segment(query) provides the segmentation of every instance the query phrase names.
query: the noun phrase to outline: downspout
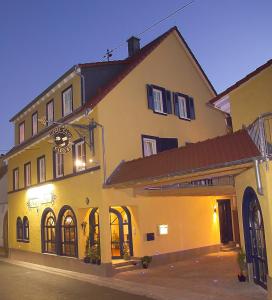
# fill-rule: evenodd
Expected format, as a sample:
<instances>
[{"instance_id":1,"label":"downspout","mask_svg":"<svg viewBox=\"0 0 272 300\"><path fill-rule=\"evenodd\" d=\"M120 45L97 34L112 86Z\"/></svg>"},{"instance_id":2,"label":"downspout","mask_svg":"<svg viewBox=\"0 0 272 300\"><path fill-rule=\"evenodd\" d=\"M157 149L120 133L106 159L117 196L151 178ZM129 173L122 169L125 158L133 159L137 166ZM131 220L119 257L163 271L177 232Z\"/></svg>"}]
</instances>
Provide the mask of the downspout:
<instances>
[{"instance_id":1,"label":"downspout","mask_svg":"<svg viewBox=\"0 0 272 300\"><path fill-rule=\"evenodd\" d=\"M82 98L82 105L84 105L86 101L85 92L85 78L81 71L81 69L79 65L77 65L73 68L75 68L75 74L79 76L81 78L82 86L81 84Z\"/></svg>"},{"instance_id":2,"label":"downspout","mask_svg":"<svg viewBox=\"0 0 272 300\"><path fill-rule=\"evenodd\" d=\"M264 195L263 190L262 182L260 173L259 160L255 159L254 161L255 171L256 181L257 187L257 191L259 195Z\"/></svg>"}]
</instances>

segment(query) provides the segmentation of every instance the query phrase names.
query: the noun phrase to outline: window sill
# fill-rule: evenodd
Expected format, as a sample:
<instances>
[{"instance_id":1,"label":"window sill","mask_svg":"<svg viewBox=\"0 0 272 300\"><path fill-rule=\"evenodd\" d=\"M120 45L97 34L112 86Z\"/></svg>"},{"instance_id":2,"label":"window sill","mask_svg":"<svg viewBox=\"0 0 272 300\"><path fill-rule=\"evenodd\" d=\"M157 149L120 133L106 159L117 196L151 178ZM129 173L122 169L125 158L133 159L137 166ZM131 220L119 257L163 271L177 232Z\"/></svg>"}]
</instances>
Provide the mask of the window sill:
<instances>
[{"instance_id":1,"label":"window sill","mask_svg":"<svg viewBox=\"0 0 272 300\"><path fill-rule=\"evenodd\" d=\"M191 119L190 118L180 117L179 115L179 119L187 121L191 121Z\"/></svg>"},{"instance_id":2,"label":"window sill","mask_svg":"<svg viewBox=\"0 0 272 300\"><path fill-rule=\"evenodd\" d=\"M31 240L18 239L17 238L17 242L25 243L29 243L30 241Z\"/></svg>"},{"instance_id":3,"label":"window sill","mask_svg":"<svg viewBox=\"0 0 272 300\"><path fill-rule=\"evenodd\" d=\"M167 116L167 113L153 110L154 113L157 114Z\"/></svg>"}]
</instances>

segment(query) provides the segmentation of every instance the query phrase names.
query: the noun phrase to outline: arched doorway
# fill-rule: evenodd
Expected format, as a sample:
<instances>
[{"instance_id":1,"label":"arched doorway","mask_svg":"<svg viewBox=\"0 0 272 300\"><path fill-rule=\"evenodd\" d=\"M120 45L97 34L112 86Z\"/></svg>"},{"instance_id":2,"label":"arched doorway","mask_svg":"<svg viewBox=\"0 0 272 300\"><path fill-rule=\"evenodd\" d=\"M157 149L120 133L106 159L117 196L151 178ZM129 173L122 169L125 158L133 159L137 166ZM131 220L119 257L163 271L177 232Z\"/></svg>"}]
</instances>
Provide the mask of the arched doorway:
<instances>
[{"instance_id":1,"label":"arched doorway","mask_svg":"<svg viewBox=\"0 0 272 300\"><path fill-rule=\"evenodd\" d=\"M268 271L267 262L266 248L264 226L261 208L258 198L255 192L251 187L247 187L244 193L243 200L243 220L245 241L247 261L248 263L252 263L253 269L253 278L256 283L265 288L267 287L267 275Z\"/></svg>"},{"instance_id":2,"label":"arched doorway","mask_svg":"<svg viewBox=\"0 0 272 300\"><path fill-rule=\"evenodd\" d=\"M133 256L132 232L131 225L131 216L129 210L125 207L110 207L110 216L111 238L111 243L112 259L124 258L124 254L128 254L129 256Z\"/></svg>"},{"instance_id":3,"label":"arched doorway","mask_svg":"<svg viewBox=\"0 0 272 300\"><path fill-rule=\"evenodd\" d=\"M4 217L3 224L3 243L5 254L8 255L8 213L7 211Z\"/></svg>"},{"instance_id":4,"label":"arched doorway","mask_svg":"<svg viewBox=\"0 0 272 300\"><path fill-rule=\"evenodd\" d=\"M41 221L41 233L42 247L42 251L43 253L47 253L56 254L56 218L54 213L52 209L48 208L44 210Z\"/></svg>"}]
</instances>

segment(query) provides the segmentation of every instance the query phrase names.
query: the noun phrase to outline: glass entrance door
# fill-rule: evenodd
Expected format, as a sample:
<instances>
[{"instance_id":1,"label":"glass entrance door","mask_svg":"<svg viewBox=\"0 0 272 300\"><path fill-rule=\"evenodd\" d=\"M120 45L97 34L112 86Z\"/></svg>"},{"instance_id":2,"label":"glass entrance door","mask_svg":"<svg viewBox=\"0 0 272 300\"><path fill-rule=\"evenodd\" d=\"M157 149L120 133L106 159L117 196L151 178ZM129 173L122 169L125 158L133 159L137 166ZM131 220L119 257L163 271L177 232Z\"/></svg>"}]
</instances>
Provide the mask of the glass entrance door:
<instances>
[{"instance_id":1,"label":"glass entrance door","mask_svg":"<svg viewBox=\"0 0 272 300\"><path fill-rule=\"evenodd\" d=\"M124 257L124 254L131 256L133 255L132 242L131 223L131 219L129 211L126 207L118 207L114 208L110 208L110 215L111 237L111 244L112 258L116 259Z\"/></svg>"}]
</instances>

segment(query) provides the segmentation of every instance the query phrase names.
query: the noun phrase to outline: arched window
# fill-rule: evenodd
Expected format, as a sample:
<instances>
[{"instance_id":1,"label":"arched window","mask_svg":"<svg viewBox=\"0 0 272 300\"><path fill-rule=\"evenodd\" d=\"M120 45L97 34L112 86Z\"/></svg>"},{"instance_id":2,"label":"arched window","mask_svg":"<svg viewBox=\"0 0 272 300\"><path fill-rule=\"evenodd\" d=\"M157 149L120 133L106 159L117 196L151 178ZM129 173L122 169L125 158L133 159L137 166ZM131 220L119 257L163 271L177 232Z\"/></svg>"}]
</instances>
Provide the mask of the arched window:
<instances>
[{"instance_id":1,"label":"arched window","mask_svg":"<svg viewBox=\"0 0 272 300\"><path fill-rule=\"evenodd\" d=\"M90 246L98 245L100 244L100 240L99 223L99 215L98 208L93 208L90 214L89 219L89 226L90 242Z\"/></svg>"},{"instance_id":2,"label":"arched window","mask_svg":"<svg viewBox=\"0 0 272 300\"><path fill-rule=\"evenodd\" d=\"M60 244L61 248L60 250L60 254L64 256L76 257L78 256L77 245L77 226L76 217L73 211L69 206L64 206L61 210L59 214L58 222L60 231Z\"/></svg>"},{"instance_id":3,"label":"arched window","mask_svg":"<svg viewBox=\"0 0 272 300\"><path fill-rule=\"evenodd\" d=\"M42 222L41 226L42 232L42 252L55 254L56 252L56 218L54 212L49 208L45 209L42 218Z\"/></svg>"},{"instance_id":4,"label":"arched window","mask_svg":"<svg viewBox=\"0 0 272 300\"><path fill-rule=\"evenodd\" d=\"M25 241L29 241L29 221L27 217L25 216L24 215L23 222L23 240Z\"/></svg>"},{"instance_id":5,"label":"arched window","mask_svg":"<svg viewBox=\"0 0 272 300\"><path fill-rule=\"evenodd\" d=\"M16 229L17 241L22 241L23 239L23 223L21 218L19 216L17 219L16 225Z\"/></svg>"}]
</instances>

